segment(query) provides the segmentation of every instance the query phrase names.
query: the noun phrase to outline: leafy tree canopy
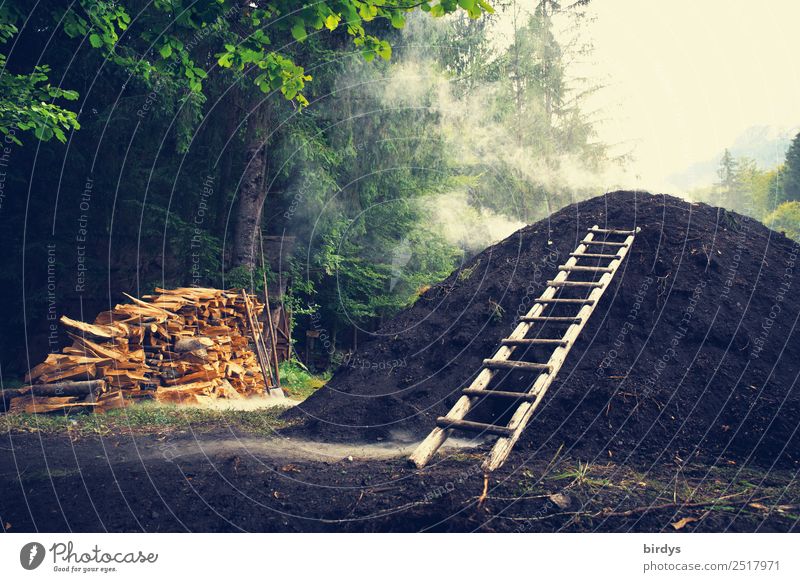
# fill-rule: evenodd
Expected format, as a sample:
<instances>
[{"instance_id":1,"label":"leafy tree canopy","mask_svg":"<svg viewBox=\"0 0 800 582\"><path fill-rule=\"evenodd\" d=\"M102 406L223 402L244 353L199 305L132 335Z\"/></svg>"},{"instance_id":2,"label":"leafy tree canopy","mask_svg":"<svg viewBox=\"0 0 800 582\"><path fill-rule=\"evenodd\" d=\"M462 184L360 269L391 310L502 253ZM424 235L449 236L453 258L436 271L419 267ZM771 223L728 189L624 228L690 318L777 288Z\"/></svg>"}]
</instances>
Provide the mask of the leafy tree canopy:
<instances>
[{"instance_id":1,"label":"leafy tree canopy","mask_svg":"<svg viewBox=\"0 0 800 582\"><path fill-rule=\"evenodd\" d=\"M318 32L344 31L369 62L377 56L387 59L391 56L391 44L368 31L368 23L383 19L398 29L403 27L408 13L418 8L436 17L464 9L473 19L493 9L484 0L331 0L300 5L288 0L154 0L152 4L130 0L79 0L73 3L45 2L56 27L60 27L67 36L87 42L107 59L154 87L168 85L186 100L193 95L202 97L206 80L212 71L227 70L235 72L243 84L254 86L265 93L280 92L284 98L302 107L309 104L302 91L311 78L293 56L295 46ZM52 86L48 81L48 66L39 64L31 71L14 74L7 71L7 57L0 53L0 131L8 136L18 130L33 130L37 138L45 140L54 137L65 142L64 131L79 128L75 113L53 101L78 99L77 92ZM30 8L25 1L4 2L0 12L0 42L6 43L20 32L18 26Z\"/></svg>"}]
</instances>

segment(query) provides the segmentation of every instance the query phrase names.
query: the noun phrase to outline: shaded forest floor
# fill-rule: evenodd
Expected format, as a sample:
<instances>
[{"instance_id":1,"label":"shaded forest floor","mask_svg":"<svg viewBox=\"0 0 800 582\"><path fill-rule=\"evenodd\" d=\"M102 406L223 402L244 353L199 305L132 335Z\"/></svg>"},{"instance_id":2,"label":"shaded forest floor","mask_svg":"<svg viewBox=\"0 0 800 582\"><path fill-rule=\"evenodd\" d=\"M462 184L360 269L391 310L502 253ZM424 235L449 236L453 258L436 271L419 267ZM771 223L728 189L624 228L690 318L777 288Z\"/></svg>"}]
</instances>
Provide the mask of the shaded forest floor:
<instances>
[{"instance_id":1,"label":"shaded forest floor","mask_svg":"<svg viewBox=\"0 0 800 582\"><path fill-rule=\"evenodd\" d=\"M133 417L116 416L45 419L8 416L0 419L3 436L0 446L0 522L11 532L176 531L353 531L500 531L504 532L671 531L791 531L800 529L800 484L796 467L741 466L731 459L665 459L654 465L617 464L616 459L589 462L569 456L531 457L525 452L515 452L506 466L491 477L485 502L478 503L485 482L479 466L486 446L448 449L422 472L408 467L405 457L413 443L379 443L362 447L340 444L324 445L281 434L287 423L274 411L193 411L153 408Z\"/></svg>"}]
</instances>

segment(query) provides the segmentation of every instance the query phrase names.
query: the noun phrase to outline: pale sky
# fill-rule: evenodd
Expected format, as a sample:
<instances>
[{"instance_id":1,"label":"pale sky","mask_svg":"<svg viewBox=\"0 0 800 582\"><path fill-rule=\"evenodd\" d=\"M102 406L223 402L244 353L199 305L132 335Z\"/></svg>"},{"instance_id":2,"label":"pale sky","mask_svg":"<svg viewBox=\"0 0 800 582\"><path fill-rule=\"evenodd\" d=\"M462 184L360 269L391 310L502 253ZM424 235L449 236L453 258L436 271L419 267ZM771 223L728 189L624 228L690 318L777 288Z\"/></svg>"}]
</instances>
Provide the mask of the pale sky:
<instances>
[{"instance_id":1,"label":"pale sky","mask_svg":"<svg viewBox=\"0 0 800 582\"><path fill-rule=\"evenodd\" d=\"M636 158L631 164L630 185L661 191L672 190L665 177L695 162L707 160L732 143L746 128L755 125L797 126L800 122L800 0L751 1L739 0L592 0L589 10L597 19L585 29L596 47L590 63L583 65L580 71L608 85L590 101L591 107L604 107L606 120L600 128L601 139L608 143L624 142Z\"/></svg>"}]
</instances>

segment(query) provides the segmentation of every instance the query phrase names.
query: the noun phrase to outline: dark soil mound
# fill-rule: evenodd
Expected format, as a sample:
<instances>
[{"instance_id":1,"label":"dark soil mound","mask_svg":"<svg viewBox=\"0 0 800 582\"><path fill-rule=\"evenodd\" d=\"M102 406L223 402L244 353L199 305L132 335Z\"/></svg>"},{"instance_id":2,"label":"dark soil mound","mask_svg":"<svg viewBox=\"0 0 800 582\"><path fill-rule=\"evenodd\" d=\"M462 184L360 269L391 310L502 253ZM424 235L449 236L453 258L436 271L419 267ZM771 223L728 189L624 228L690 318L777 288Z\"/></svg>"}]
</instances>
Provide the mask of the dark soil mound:
<instances>
[{"instance_id":1,"label":"dark soil mound","mask_svg":"<svg viewBox=\"0 0 800 582\"><path fill-rule=\"evenodd\" d=\"M385 325L325 387L288 414L307 418L306 429L326 439L384 439L402 433L422 439L479 371L482 359L490 357L513 328L518 315L526 312L592 225L616 228L642 227L629 255L581 335L521 441L519 449L570 447L577 454L658 459L660 455L721 455L765 463L798 461L797 430L800 419L800 389L796 384L800 365L800 337L796 329L800 305L795 265L799 245L750 218L703 204L691 204L674 197L635 192L615 192L570 206L485 250ZM509 405L483 402L470 419L504 421ZM515 373L498 376L494 388L526 389L531 378ZM513 358L544 362L550 353L517 350ZM539 337L559 337L563 331L538 328ZM561 306L553 315L576 313Z\"/></svg>"}]
</instances>

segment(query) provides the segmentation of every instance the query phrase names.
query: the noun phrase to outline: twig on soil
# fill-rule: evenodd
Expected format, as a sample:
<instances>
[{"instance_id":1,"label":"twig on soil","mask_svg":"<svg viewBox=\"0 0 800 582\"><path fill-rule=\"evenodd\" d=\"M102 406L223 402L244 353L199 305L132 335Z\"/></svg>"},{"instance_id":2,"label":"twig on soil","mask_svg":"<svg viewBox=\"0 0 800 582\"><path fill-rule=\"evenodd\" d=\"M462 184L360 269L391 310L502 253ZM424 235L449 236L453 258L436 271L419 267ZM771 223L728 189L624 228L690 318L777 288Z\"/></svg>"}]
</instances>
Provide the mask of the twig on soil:
<instances>
[{"instance_id":1,"label":"twig on soil","mask_svg":"<svg viewBox=\"0 0 800 582\"><path fill-rule=\"evenodd\" d=\"M384 486L382 487L378 487L366 488L364 492L368 494L381 493L400 489L402 487L396 486Z\"/></svg>"},{"instance_id":2,"label":"twig on soil","mask_svg":"<svg viewBox=\"0 0 800 582\"><path fill-rule=\"evenodd\" d=\"M481 495L478 497L477 506L479 508L483 505L487 498L488 494L489 477L489 473L484 473L484 480L483 489Z\"/></svg>"},{"instance_id":3,"label":"twig on soil","mask_svg":"<svg viewBox=\"0 0 800 582\"><path fill-rule=\"evenodd\" d=\"M503 497L487 496L485 500L492 501L519 501L539 499L544 499L548 498L553 494L544 494L540 495L525 496L513 497ZM480 498L478 496L470 498L472 500L476 500Z\"/></svg>"},{"instance_id":4,"label":"twig on soil","mask_svg":"<svg viewBox=\"0 0 800 582\"><path fill-rule=\"evenodd\" d=\"M714 505L720 502L742 494L738 493L703 502L690 503L674 502L657 505L639 507L623 511L611 511L603 510L591 516L594 517L628 517L640 513L645 513L649 511L658 511L668 509L691 508L704 507L710 505Z\"/></svg>"},{"instance_id":5,"label":"twig on soil","mask_svg":"<svg viewBox=\"0 0 800 582\"><path fill-rule=\"evenodd\" d=\"M350 511L347 515L348 517L352 516L355 511L357 507L360 503L364 496L365 492L362 490L359 495L358 499L356 501L353 505Z\"/></svg>"},{"instance_id":6,"label":"twig on soil","mask_svg":"<svg viewBox=\"0 0 800 582\"><path fill-rule=\"evenodd\" d=\"M701 502L686 503L688 502L667 503L656 505L638 507L623 511L612 511L605 509L596 512L578 511L574 511L560 512L537 517L497 516L514 521L541 521L555 517L568 516L572 518L585 517L596 518L619 517L629 517L637 514L668 509L677 509L705 507L711 505L743 495L743 493L735 493L714 499ZM707 510L702 517L706 517L711 510Z\"/></svg>"},{"instance_id":7,"label":"twig on soil","mask_svg":"<svg viewBox=\"0 0 800 582\"><path fill-rule=\"evenodd\" d=\"M352 522L378 518L397 513L416 507L431 505L432 502L412 502L396 507L391 508L372 514L366 516L341 519L328 519L322 518L318 519L319 522L329 524L347 523Z\"/></svg>"},{"instance_id":8,"label":"twig on soil","mask_svg":"<svg viewBox=\"0 0 800 582\"><path fill-rule=\"evenodd\" d=\"M510 516L496 516L498 517L512 521L528 522L535 521L543 521L552 518L562 516L569 516L574 517L583 515L587 516L591 515L589 513L577 512L559 512L538 517Z\"/></svg>"}]
</instances>

